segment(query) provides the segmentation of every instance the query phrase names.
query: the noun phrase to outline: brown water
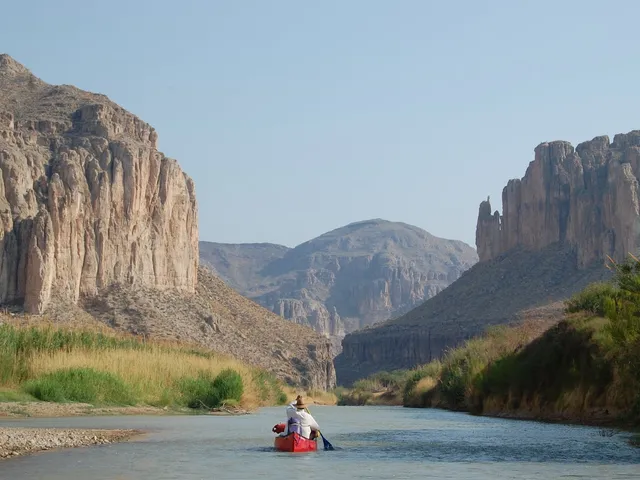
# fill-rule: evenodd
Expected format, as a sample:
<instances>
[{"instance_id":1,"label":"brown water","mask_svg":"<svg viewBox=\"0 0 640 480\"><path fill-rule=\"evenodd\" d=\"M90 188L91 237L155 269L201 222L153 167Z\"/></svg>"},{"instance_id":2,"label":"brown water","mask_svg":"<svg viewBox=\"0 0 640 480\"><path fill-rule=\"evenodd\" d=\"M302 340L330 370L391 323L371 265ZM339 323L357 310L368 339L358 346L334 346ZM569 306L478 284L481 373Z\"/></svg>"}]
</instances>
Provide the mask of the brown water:
<instances>
[{"instance_id":1,"label":"brown water","mask_svg":"<svg viewBox=\"0 0 640 480\"><path fill-rule=\"evenodd\" d=\"M141 417L87 417L1 421L0 425L97 428L137 428L149 430L148 434L137 440L122 444L47 452L0 462L0 478L10 480L48 480L229 479L282 478L323 479L488 479L640 479L640 449L628 445L629 434L621 433L604 437L598 428L556 425L478 417L430 409L405 409L398 407L313 407L312 412L336 450L302 454L281 453L273 450L272 426L284 419L284 408L263 409L255 415L235 417L196 416Z\"/></svg>"}]
</instances>

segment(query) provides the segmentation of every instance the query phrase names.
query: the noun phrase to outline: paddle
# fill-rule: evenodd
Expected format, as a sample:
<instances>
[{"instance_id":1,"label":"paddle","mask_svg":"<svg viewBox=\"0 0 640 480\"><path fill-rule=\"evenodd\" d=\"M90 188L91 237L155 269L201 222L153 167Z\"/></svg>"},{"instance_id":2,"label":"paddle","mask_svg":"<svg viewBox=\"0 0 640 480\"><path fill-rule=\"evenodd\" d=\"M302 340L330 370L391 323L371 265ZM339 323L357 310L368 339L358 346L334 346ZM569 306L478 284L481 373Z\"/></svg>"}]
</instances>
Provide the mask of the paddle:
<instances>
[{"instance_id":1,"label":"paddle","mask_svg":"<svg viewBox=\"0 0 640 480\"><path fill-rule=\"evenodd\" d=\"M324 450L334 450L334 448L332 444L326 439L320 430L318 430L318 432L323 440ZM311 414L308 408L306 408L304 409L308 412L307 413Z\"/></svg>"},{"instance_id":2,"label":"paddle","mask_svg":"<svg viewBox=\"0 0 640 480\"><path fill-rule=\"evenodd\" d=\"M326 450L334 450L334 448L332 444L326 439L322 433L323 432L318 431L323 441L325 451Z\"/></svg>"}]
</instances>

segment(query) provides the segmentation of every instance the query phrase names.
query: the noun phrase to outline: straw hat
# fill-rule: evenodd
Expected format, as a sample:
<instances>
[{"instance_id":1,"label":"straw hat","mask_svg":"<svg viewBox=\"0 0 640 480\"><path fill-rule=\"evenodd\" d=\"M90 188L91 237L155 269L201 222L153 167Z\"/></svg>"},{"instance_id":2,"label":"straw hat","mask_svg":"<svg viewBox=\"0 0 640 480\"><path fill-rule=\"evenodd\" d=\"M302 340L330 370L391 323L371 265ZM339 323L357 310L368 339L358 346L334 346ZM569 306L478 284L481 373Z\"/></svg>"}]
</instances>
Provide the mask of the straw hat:
<instances>
[{"instance_id":1,"label":"straw hat","mask_svg":"<svg viewBox=\"0 0 640 480\"><path fill-rule=\"evenodd\" d=\"M295 405L297 409L306 409L306 405L303 401L301 396L299 394L296 399L296 401Z\"/></svg>"}]
</instances>

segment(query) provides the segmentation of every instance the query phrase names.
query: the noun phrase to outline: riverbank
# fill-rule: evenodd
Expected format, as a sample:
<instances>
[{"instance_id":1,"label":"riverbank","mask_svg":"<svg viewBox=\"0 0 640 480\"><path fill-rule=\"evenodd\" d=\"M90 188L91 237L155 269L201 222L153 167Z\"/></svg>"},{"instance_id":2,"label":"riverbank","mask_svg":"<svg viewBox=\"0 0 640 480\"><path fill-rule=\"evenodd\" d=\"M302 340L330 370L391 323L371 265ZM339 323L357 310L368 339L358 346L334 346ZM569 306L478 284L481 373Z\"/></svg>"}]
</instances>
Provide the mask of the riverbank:
<instances>
[{"instance_id":1,"label":"riverbank","mask_svg":"<svg viewBox=\"0 0 640 480\"><path fill-rule=\"evenodd\" d=\"M100 406L146 406L171 409L182 408L211 410L223 406L249 410L264 406L286 403L285 385L268 372L220 354L190 345L163 341L155 341L108 331L104 329L70 328L43 322L27 325L0 324L0 401L19 401L32 400L59 403L82 403Z\"/></svg>"},{"instance_id":2,"label":"riverbank","mask_svg":"<svg viewBox=\"0 0 640 480\"><path fill-rule=\"evenodd\" d=\"M182 407L172 406L158 407L147 405L123 406L97 406L92 404L79 402L67 403L44 402L32 400L23 400L21 401L0 401L0 418L36 418L40 417L49 418L60 417L93 416L138 415L191 415L198 414L221 415L244 415L256 413L257 408L245 409L240 407L223 405L209 410L198 410ZM324 406L337 405L336 396L329 392L313 392L309 395L303 395L306 403L310 406L319 405ZM293 400L298 393L288 388L289 392L288 399ZM276 405L263 405L267 406L278 406Z\"/></svg>"},{"instance_id":3,"label":"riverbank","mask_svg":"<svg viewBox=\"0 0 640 480\"><path fill-rule=\"evenodd\" d=\"M0 459L6 459L42 451L64 448L79 447L108 444L126 441L145 432L137 430L69 429L5 427L0 427Z\"/></svg>"},{"instance_id":4,"label":"riverbank","mask_svg":"<svg viewBox=\"0 0 640 480\"><path fill-rule=\"evenodd\" d=\"M185 413L186 409L172 409L147 406L96 406L85 403L60 403L29 401L21 401L19 402L0 402L0 419L5 418L30 418L46 417L50 418L59 417L86 416L113 415L157 415Z\"/></svg>"},{"instance_id":5,"label":"riverbank","mask_svg":"<svg viewBox=\"0 0 640 480\"><path fill-rule=\"evenodd\" d=\"M380 372L355 384L353 389L341 392L339 404L375 404L376 394L385 389L387 397L406 407L430 407L495 417L634 429L640 426L640 316L640 261L635 259L625 264L612 266L617 273L611 282L591 285L568 301L557 319L530 318L517 325L490 327L484 335L472 339L446 353L443 358L410 371Z\"/></svg>"}]
</instances>

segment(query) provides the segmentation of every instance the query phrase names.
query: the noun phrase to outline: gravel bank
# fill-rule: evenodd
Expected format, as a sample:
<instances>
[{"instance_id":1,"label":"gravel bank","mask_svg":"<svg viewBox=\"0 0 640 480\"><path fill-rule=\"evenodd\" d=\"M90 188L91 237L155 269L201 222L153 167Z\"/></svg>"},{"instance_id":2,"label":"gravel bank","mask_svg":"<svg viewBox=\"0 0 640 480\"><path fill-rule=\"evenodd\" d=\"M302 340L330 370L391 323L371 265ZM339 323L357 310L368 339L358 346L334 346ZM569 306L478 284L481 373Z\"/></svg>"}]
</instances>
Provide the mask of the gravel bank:
<instances>
[{"instance_id":1,"label":"gravel bank","mask_svg":"<svg viewBox=\"0 0 640 480\"><path fill-rule=\"evenodd\" d=\"M10 458L35 452L63 448L108 444L126 440L143 432L136 430L104 430L90 429L24 428L0 427L0 459Z\"/></svg>"},{"instance_id":2,"label":"gravel bank","mask_svg":"<svg viewBox=\"0 0 640 480\"><path fill-rule=\"evenodd\" d=\"M176 413L165 409L147 406L115 407L94 407L93 405L81 403L64 403L42 402L35 401L33 402L0 402L0 417L49 417L72 416L105 415L160 415L168 413Z\"/></svg>"}]
</instances>

